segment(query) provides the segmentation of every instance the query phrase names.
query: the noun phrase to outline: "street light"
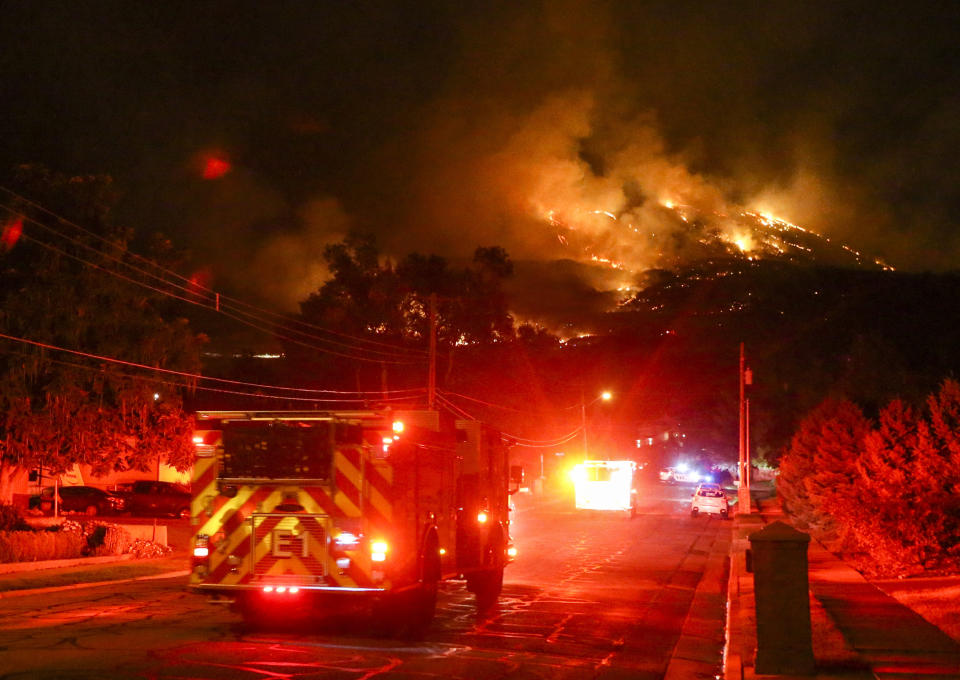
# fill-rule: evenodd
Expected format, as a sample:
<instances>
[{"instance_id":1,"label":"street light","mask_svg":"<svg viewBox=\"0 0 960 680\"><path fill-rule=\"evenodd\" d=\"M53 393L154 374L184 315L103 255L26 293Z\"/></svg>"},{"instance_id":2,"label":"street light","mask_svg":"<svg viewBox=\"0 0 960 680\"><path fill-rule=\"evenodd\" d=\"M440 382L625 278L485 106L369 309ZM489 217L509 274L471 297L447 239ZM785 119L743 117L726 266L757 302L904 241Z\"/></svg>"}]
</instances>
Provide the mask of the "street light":
<instances>
[{"instance_id":1,"label":"street light","mask_svg":"<svg viewBox=\"0 0 960 680\"><path fill-rule=\"evenodd\" d=\"M586 415L586 407L598 401L610 401L613 395L610 391L606 390L602 392L588 404L585 401L584 392L581 388L581 427L583 439L584 458L589 459L588 450L587 428Z\"/></svg>"}]
</instances>

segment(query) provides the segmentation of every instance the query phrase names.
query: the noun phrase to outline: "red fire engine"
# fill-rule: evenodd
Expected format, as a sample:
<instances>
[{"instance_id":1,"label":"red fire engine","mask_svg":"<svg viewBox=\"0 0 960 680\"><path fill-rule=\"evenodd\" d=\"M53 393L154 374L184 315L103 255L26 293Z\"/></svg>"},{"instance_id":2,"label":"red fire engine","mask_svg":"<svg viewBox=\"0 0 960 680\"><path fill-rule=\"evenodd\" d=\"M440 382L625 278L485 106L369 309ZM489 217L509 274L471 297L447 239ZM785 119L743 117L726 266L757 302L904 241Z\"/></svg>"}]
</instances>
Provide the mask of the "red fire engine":
<instances>
[{"instance_id":1,"label":"red fire engine","mask_svg":"<svg viewBox=\"0 0 960 680\"><path fill-rule=\"evenodd\" d=\"M423 627L433 618L439 580L463 577L482 611L494 604L502 588L503 570L514 554L509 533L509 494L517 489L520 470L509 466L508 449L498 432L479 422L444 419L437 411L230 412L198 412L191 520L194 532L191 587L234 603L247 621L261 622L296 611L327 611L364 602L383 616L400 611L406 624Z\"/></svg>"}]
</instances>

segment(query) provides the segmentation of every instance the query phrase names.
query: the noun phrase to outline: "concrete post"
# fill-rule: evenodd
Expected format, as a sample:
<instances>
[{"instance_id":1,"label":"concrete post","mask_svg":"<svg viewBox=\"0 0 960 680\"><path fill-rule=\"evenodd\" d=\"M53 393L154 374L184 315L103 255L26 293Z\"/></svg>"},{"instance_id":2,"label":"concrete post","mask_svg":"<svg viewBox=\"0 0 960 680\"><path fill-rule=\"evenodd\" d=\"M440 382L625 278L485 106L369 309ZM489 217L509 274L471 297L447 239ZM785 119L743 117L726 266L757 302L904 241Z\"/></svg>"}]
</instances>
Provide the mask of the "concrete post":
<instances>
[{"instance_id":1,"label":"concrete post","mask_svg":"<svg viewBox=\"0 0 960 680\"><path fill-rule=\"evenodd\" d=\"M811 537L778 520L761 530L749 535L754 581L757 638L755 669L756 674L814 674L809 596L807 548Z\"/></svg>"}]
</instances>

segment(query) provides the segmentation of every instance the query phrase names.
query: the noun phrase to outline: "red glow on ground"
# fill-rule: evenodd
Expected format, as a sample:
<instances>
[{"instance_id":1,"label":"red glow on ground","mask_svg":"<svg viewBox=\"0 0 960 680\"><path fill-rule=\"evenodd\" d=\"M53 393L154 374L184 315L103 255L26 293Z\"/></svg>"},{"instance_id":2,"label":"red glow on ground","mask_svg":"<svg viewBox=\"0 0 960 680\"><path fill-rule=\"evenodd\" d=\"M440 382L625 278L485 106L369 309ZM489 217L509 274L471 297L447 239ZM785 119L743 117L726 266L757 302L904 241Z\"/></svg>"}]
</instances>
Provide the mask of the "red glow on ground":
<instances>
[{"instance_id":1,"label":"red glow on ground","mask_svg":"<svg viewBox=\"0 0 960 680\"><path fill-rule=\"evenodd\" d=\"M0 244L5 252L12 249L18 241L23 231L23 220L20 216L7 222L3 227L2 234L0 234Z\"/></svg>"},{"instance_id":2,"label":"red glow on ground","mask_svg":"<svg viewBox=\"0 0 960 680\"><path fill-rule=\"evenodd\" d=\"M221 178L231 170L232 166L228 161L221 157L212 156L205 159L203 164L202 177L209 180Z\"/></svg>"}]
</instances>

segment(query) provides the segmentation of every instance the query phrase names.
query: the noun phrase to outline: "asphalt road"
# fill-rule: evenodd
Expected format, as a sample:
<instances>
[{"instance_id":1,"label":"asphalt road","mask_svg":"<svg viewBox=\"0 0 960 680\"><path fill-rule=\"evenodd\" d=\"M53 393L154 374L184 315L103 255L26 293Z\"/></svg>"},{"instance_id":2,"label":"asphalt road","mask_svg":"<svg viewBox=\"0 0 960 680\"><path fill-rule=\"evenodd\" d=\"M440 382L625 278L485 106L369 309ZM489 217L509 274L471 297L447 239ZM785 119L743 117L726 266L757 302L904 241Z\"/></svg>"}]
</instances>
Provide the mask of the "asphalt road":
<instances>
[{"instance_id":1,"label":"asphalt road","mask_svg":"<svg viewBox=\"0 0 960 680\"><path fill-rule=\"evenodd\" d=\"M443 584L435 624L421 640L382 638L369 633L369 621L362 618L330 619L310 631L258 631L245 629L235 614L186 590L182 579L147 581L21 597L4 601L0 625L0 678L234 678L335 678L340 679L485 678L662 678L686 618L709 552L726 549L731 523L714 518L688 516L690 488L657 486L645 494L641 514L632 520L623 515L574 512L566 497L518 497L513 530L520 553L516 562L508 567L500 607L486 618L477 619L471 595L458 583ZM718 660L722 641L715 642Z\"/></svg>"}]
</instances>

